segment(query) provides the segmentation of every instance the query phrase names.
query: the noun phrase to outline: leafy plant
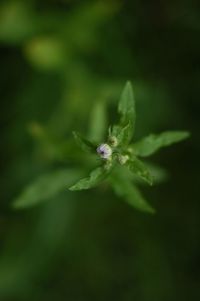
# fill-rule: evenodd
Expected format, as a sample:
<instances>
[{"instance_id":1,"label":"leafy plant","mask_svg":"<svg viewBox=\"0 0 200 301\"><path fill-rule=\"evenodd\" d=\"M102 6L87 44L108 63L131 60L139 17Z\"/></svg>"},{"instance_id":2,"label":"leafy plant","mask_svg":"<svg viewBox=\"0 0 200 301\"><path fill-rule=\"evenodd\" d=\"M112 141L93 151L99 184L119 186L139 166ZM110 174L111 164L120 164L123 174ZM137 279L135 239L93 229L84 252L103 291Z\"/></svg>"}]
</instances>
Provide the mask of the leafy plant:
<instances>
[{"instance_id":1,"label":"leafy plant","mask_svg":"<svg viewBox=\"0 0 200 301\"><path fill-rule=\"evenodd\" d=\"M131 83L127 82L122 92L118 107L118 112L120 116L119 123L112 126L106 129L107 122L105 101L96 102L92 112L89 135L90 139L85 138L79 132L73 132L74 138L76 142L83 151L87 153L87 156L83 156L73 148L75 147L70 139L66 141L56 141L47 130L39 125L32 126L32 132L36 138L40 141L41 152L44 154L45 158L49 158L51 164L61 160L63 164L67 158L80 167L66 166L43 174L37 179L27 186L21 194L16 199L13 204L14 208L27 208L38 204L54 197L62 191L68 186L70 191L77 191L89 189L95 187L102 182L106 180L116 194L137 209L153 213L154 209L149 204L142 195L137 186L143 182L152 185L166 177L166 172L159 167L151 164L146 164L139 158L150 156L162 148L186 139L190 134L184 131L165 132L157 135L152 134L136 142L132 142L135 130L136 117L135 102ZM93 165L94 162L99 162L98 166L92 170L88 176L77 181L84 173L85 165ZM104 139L106 131L108 136Z\"/></svg>"},{"instance_id":2,"label":"leafy plant","mask_svg":"<svg viewBox=\"0 0 200 301\"><path fill-rule=\"evenodd\" d=\"M136 119L135 103L132 86L130 82L127 82L121 95L118 107L118 111L120 118L118 125L109 126L106 142L99 141L99 144L91 141L85 138L77 132L74 132L74 137L77 143L84 151L92 153L98 156L101 160L99 166L90 173L88 177L82 179L69 188L71 191L75 191L93 188L105 180L107 180L117 195L121 197L134 207L140 210L153 213L154 210L143 197L139 190L133 182L133 178L129 175L131 173L150 185L153 185L154 177L149 169L140 159L140 157L146 157L153 154L162 148L181 141L189 137L189 133L186 131L169 131L156 135L152 134L132 144L132 139L134 135ZM101 125L98 125L98 134L101 127ZM96 137L100 137L99 133Z\"/></svg>"}]
</instances>

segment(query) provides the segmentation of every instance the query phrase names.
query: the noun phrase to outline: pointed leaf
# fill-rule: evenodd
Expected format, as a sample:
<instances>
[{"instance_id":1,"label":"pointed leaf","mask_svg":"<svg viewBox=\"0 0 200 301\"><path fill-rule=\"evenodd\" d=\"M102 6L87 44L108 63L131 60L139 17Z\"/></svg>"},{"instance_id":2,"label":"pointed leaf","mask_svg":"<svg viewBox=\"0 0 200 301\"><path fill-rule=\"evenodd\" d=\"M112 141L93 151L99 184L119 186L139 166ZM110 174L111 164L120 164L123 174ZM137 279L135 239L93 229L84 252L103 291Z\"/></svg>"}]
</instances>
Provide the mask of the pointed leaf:
<instances>
[{"instance_id":1,"label":"pointed leaf","mask_svg":"<svg viewBox=\"0 0 200 301\"><path fill-rule=\"evenodd\" d=\"M28 186L21 194L13 203L13 207L16 208L24 208L33 206L53 197L61 191L67 188L67 186L71 185L77 178L81 176L81 172L77 170L69 169L61 169L41 176Z\"/></svg>"},{"instance_id":2,"label":"pointed leaf","mask_svg":"<svg viewBox=\"0 0 200 301\"><path fill-rule=\"evenodd\" d=\"M80 134L77 132L73 132L73 134L78 146L83 150L86 152L96 152L96 145L91 142L85 138Z\"/></svg>"},{"instance_id":3,"label":"pointed leaf","mask_svg":"<svg viewBox=\"0 0 200 301\"><path fill-rule=\"evenodd\" d=\"M135 103L132 86L130 82L128 81L125 86L124 90L122 92L121 97L119 102L118 111L120 113L121 117L121 123L123 126L130 122L131 125L132 135L135 127L136 114L135 109Z\"/></svg>"},{"instance_id":4,"label":"pointed leaf","mask_svg":"<svg viewBox=\"0 0 200 301\"><path fill-rule=\"evenodd\" d=\"M156 212L155 211L148 203L143 197L138 188L134 185L128 180L118 174L119 175L112 176L110 179L111 184L116 194L124 199L128 204L141 211L152 213Z\"/></svg>"},{"instance_id":5,"label":"pointed leaf","mask_svg":"<svg viewBox=\"0 0 200 301\"><path fill-rule=\"evenodd\" d=\"M86 178L84 178L79 181L71 187L68 189L72 191L80 190L84 190L92 188L99 184L101 182L108 176L110 169L105 168L105 166L101 166L92 171L88 177Z\"/></svg>"},{"instance_id":6,"label":"pointed leaf","mask_svg":"<svg viewBox=\"0 0 200 301\"><path fill-rule=\"evenodd\" d=\"M143 162L136 158L132 158L134 159L127 161L126 165L130 170L131 171L145 181L150 185L154 184L153 183L153 178L146 166L143 163Z\"/></svg>"},{"instance_id":7,"label":"pointed leaf","mask_svg":"<svg viewBox=\"0 0 200 301\"><path fill-rule=\"evenodd\" d=\"M148 162L145 162L145 164L147 167L151 175L152 175L154 185L155 184L159 184L165 182L169 179L169 175L167 171L158 165L153 164ZM144 180L138 177L137 175L130 171L126 169L126 177L132 180L135 184L139 184L140 185L145 184Z\"/></svg>"},{"instance_id":8,"label":"pointed leaf","mask_svg":"<svg viewBox=\"0 0 200 301\"><path fill-rule=\"evenodd\" d=\"M149 171L152 176L153 180L154 183L157 184L167 181L169 178L169 173L164 168L160 166L149 162L147 164L145 161L145 164L147 167Z\"/></svg>"},{"instance_id":9,"label":"pointed leaf","mask_svg":"<svg viewBox=\"0 0 200 301\"><path fill-rule=\"evenodd\" d=\"M189 137L189 132L185 131L171 131L173 132L168 131L157 135L153 134L150 135L135 143L132 147L135 155L137 155L143 157L150 156L161 148L169 146L172 144L182 141Z\"/></svg>"}]
</instances>

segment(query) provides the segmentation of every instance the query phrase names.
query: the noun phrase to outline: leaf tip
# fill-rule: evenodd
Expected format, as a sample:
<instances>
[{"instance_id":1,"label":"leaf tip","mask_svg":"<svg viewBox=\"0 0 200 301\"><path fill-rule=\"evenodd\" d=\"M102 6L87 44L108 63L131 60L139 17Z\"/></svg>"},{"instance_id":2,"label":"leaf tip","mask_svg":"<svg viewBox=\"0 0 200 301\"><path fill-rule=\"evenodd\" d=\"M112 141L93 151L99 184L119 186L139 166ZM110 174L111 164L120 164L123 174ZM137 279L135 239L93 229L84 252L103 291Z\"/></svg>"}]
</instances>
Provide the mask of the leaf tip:
<instances>
[{"instance_id":1,"label":"leaf tip","mask_svg":"<svg viewBox=\"0 0 200 301\"><path fill-rule=\"evenodd\" d=\"M11 205L11 208L15 210L25 209L27 206L28 208L28 206L24 200L25 199L19 199L15 200Z\"/></svg>"},{"instance_id":2,"label":"leaf tip","mask_svg":"<svg viewBox=\"0 0 200 301\"><path fill-rule=\"evenodd\" d=\"M132 94L133 96L133 88L132 84L130 80L129 80L125 83L124 90L125 91L126 91Z\"/></svg>"},{"instance_id":3,"label":"leaf tip","mask_svg":"<svg viewBox=\"0 0 200 301\"><path fill-rule=\"evenodd\" d=\"M191 132L187 131L184 131L183 133L185 137L185 139L192 137L191 136Z\"/></svg>"},{"instance_id":4,"label":"leaf tip","mask_svg":"<svg viewBox=\"0 0 200 301\"><path fill-rule=\"evenodd\" d=\"M156 210L152 207L150 205L147 212L153 215L157 214L156 213Z\"/></svg>"},{"instance_id":5,"label":"leaf tip","mask_svg":"<svg viewBox=\"0 0 200 301\"><path fill-rule=\"evenodd\" d=\"M72 131L72 133L75 139L77 136L77 132L76 131Z\"/></svg>"},{"instance_id":6,"label":"leaf tip","mask_svg":"<svg viewBox=\"0 0 200 301\"><path fill-rule=\"evenodd\" d=\"M151 178L149 182L149 185L152 187L154 184L155 177L151 175Z\"/></svg>"},{"instance_id":7,"label":"leaf tip","mask_svg":"<svg viewBox=\"0 0 200 301\"><path fill-rule=\"evenodd\" d=\"M76 189L74 185L70 187L67 189L70 191L75 191Z\"/></svg>"},{"instance_id":8,"label":"leaf tip","mask_svg":"<svg viewBox=\"0 0 200 301\"><path fill-rule=\"evenodd\" d=\"M127 80L125 86L132 88L132 84L130 80Z\"/></svg>"},{"instance_id":9,"label":"leaf tip","mask_svg":"<svg viewBox=\"0 0 200 301\"><path fill-rule=\"evenodd\" d=\"M18 203L16 202L15 202L11 204L11 208L15 210L20 209L20 207Z\"/></svg>"}]
</instances>

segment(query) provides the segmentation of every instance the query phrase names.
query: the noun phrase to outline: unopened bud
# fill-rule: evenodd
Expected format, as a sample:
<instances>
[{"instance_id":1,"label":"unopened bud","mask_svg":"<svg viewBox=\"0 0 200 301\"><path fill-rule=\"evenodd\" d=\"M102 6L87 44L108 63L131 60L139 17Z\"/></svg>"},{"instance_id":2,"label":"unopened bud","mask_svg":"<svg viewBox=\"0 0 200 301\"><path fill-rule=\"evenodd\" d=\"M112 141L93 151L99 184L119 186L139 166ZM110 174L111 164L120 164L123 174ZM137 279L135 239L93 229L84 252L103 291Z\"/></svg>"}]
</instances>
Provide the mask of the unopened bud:
<instances>
[{"instance_id":1,"label":"unopened bud","mask_svg":"<svg viewBox=\"0 0 200 301\"><path fill-rule=\"evenodd\" d=\"M111 136L108 138L108 142L112 147L116 147L118 144L118 140L115 136Z\"/></svg>"},{"instance_id":2,"label":"unopened bud","mask_svg":"<svg viewBox=\"0 0 200 301\"><path fill-rule=\"evenodd\" d=\"M129 156L127 155L119 155L118 158L119 163L122 165L127 164L125 163L129 160Z\"/></svg>"}]
</instances>

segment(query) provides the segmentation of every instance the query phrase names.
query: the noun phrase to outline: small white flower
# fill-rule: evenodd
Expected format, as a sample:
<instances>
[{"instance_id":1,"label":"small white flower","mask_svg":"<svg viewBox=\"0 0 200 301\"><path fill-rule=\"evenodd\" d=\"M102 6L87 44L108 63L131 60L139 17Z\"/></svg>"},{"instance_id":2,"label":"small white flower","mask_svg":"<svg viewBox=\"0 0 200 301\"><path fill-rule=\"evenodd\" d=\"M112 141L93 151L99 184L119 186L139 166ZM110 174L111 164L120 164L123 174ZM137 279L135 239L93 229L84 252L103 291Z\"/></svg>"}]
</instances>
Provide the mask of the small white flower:
<instances>
[{"instance_id":1,"label":"small white flower","mask_svg":"<svg viewBox=\"0 0 200 301\"><path fill-rule=\"evenodd\" d=\"M109 159L112 155L112 151L111 147L107 144L101 144L97 149L97 153L99 154L101 158L105 159Z\"/></svg>"}]
</instances>

